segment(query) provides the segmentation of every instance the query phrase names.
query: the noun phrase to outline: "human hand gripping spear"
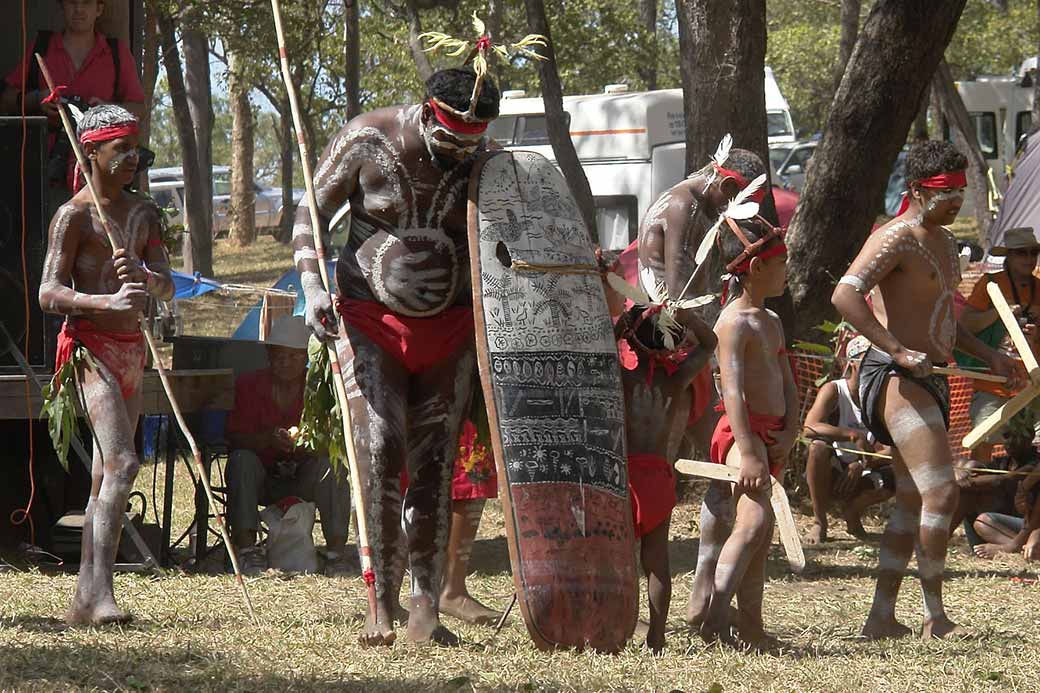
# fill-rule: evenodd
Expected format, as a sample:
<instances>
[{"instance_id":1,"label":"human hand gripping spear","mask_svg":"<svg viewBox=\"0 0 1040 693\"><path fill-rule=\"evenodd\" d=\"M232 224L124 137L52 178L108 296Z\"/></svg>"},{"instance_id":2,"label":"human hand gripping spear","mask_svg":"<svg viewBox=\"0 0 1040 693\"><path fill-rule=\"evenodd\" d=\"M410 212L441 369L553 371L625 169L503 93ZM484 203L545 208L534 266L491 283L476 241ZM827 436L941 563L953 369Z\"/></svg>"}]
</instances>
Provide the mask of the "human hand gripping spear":
<instances>
[{"instance_id":1,"label":"human hand gripping spear","mask_svg":"<svg viewBox=\"0 0 1040 693\"><path fill-rule=\"evenodd\" d=\"M362 489L353 436L348 400L336 349L333 343L326 344L337 403L340 411L345 445L347 454L352 492L354 496L360 558L363 578L367 586L369 614L373 622L377 619L376 608L375 576L368 536L364 497ZM308 149L304 135L295 85L292 81L285 41L279 0L271 0L279 51L281 69L297 135L319 273L323 285L331 301L333 299L326 266L324 247ZM339 324L340 333L345 335L345 327Z\"/></svg>"},{"instance_id":2,"label":"human hand gripping spear","mask_svg":"<svg viewBox=\"0 0 1040 693\"><path fill-rule=\"evenodd\" d=\"M232 563L234 571L249 617L254 623L258 623L239 565L237 555L222 517L217 508L213 492L203 465L199 448L185 421L170 384L159 354L142 312L138 317L140 329L150 350L155 366L179 427L191 450L196 470L204 486L211 511L215 514L216 522ZM88 173L89 166L66 109L58 108L60 119L80 169L84 175L85 182L100 222L114 253L120 248L110 226L109 220L94 186L92 178ZM45 63L39 54L34 54L49 91L55 93L56 87Z\"/></svg>"}]
</instances>

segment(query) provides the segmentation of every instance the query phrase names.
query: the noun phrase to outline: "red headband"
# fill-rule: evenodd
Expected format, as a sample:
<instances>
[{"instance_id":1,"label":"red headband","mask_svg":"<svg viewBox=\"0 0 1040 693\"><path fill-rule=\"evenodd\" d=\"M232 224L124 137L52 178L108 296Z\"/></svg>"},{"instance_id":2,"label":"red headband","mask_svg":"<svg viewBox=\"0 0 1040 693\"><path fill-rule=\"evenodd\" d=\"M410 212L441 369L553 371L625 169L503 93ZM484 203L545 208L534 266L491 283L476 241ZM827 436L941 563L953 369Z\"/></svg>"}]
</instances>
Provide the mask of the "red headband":
<instances>
[{"instance_id":1,"label":"red headband","mask_svg":"<svg viewBox=\"0 0 1040 693\"><path fill-rule=\"evenodd\" d=\"M130 122L117 125L105 127L87 131L81 134L79 138L82 145L90 142L94 143L108 141L122 137L138 134L139 130L137 124L133 122Z\"/></svg>"},{"instance_id":2,"label":"red headband","mask_svg":"<svg viewBox=\"0 0 1040 693\"><path fill-rule=\"evenodd\" d=\"M930 177L909 182L907 187L914 183L923 188L932 189L957 189L967 187L967 179L965 171L959 171L959 172L945 173ZM910 198L909 193L904 193L903 199L896 216L903 214L909 208Z\"/></svg>"},{"instance_id":3,"label":"red headband","mask_svg":"<svg viewBox=\"0 0 1040 693\"><path fill-rule=\"evenodd\" d=\"M473 122L465 120L453 114L446 109L438 105L437 101L431 98L426 101L432 109L437 120L446 127L458 133L471 135L484 133L489 125L489 121L483 121Z\"/></svg>"},{"instance_id":4,"label":"red headband","mask_svg":"<svg viewBox=\"0 0 1040 693\"><path fill-rule=\"evenodd\" d=\"M749 185L749 181L740 174L732 170L724 168L713 162L712 164L716 171L724 177L730 177L737 183L741 190L745 189ZM757 203L761 203L765 199L766 190L765 185L750 196L751 200Z\"/></svg>"},{"instance_id":5,"label":"red headband","mask_svg":"<svg viewBox=\"0 0 1040 693\"><path fill-rule=\"evenodd\" d=\"M732 218L726 217L725 220L732 232L741 242L744 246L744 251L725 266L727 272L736 275L743 274L750 269L751 260L755 258L767 259L787 251L786 245L782 242L766 250L760 250L770 241L775 238L783 239L785 229L774 227L761 217L756 215L757 220L771 230L755 242L750 242L739 226ZM721 234L717 238L721 248Z\"/></svg>"},{"instance_id":6,"label":"red headband","mask_svg":"<svg viewBox=\"0 0 1040 693\"><path fill-rule=\"evenodd\" d=\"M781 242L757 254L746 258L733 268L729 273L738 275L745 273L750 269L751 262L755 257L764 260L786 253L788 249L785 243Z\"/></svg>"}]
</instances>

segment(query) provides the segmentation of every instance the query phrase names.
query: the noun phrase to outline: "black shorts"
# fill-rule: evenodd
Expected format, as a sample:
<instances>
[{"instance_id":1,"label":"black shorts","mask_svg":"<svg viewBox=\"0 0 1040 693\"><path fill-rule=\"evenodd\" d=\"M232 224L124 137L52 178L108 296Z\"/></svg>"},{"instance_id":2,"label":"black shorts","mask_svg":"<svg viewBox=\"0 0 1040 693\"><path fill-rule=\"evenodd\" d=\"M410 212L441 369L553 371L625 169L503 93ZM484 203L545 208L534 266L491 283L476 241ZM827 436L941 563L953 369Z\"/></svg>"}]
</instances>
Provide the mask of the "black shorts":
<instances>
[{"instance_id":1,"label":"black shorts","mask_svg":"<svg viewBox=\"0 0 1040 693\"><path fill-rule=\"evenodd\" d=\"M875 348L871 348L866 353L861 363L859 375L859 388L862 422L878 441L887 445L895 445L885 426L882 413L877 410L889 376L894 374L903 379L909 380L920 386L934 398L942 413L947 431L949 427L950 395L948 379L945 375L934 374L924 378L912 376L909 371L895 364L890 356Z\"/></svg>"}]
</instances>

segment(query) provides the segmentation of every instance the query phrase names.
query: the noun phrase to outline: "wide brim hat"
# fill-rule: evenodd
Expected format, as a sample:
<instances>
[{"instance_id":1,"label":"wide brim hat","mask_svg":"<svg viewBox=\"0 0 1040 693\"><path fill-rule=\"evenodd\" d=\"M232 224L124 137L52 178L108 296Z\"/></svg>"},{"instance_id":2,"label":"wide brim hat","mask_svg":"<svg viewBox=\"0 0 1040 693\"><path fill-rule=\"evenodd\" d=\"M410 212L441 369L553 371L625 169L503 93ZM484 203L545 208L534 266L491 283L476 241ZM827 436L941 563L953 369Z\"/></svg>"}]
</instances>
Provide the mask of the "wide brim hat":
<instances>
[{"instance_id":1,"label":"wide brim hat","mask_svg":"<svg viewBox=\"0 0 1040 693\"><path fill-rule=\"evenodd\" d=\"M1009 250L1014 250L1032 248L1040 248L1040 241L1037 240L1035 232L1032 227L1016 227L1007 230L1004 235L1003 243L999 246L995 246L990 250L990 254L994 256L1005 256Z\"/></svg>"},{"instance_id":2,"label":"wide brim hat","mask_svg":"<svg viewBox=\"0 0 1040 693\"><path fill-rule=\"evenodd\" d=\"M263 343L269 346L275 346L302 350L306 350L310 333L302 316L281 316L273 322L271 329Z\"/></svg>"}]
</instances>

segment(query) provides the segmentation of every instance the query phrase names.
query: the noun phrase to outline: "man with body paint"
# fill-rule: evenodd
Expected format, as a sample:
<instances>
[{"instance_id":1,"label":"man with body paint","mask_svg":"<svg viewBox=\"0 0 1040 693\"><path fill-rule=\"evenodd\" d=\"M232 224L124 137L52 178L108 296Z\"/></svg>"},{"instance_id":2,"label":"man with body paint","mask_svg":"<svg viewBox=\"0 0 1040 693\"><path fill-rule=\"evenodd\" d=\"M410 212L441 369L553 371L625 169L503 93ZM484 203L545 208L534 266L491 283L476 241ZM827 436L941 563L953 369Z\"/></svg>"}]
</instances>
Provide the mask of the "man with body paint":
<instances>
[{"instance_id":1,"label":"man with body paint","mask_svg":"<svg viewBox=\"0 0 1040 693\"><path fill-rule=\"evenodd\" d=\"M351 209L350 237L340 253L336 269L337 305L333 307L321 284L309 214L301 207L294 231L295 258L307 299L306 322L319 339L335 339L348 393L376 581L377 614L363 626L362 645L389 645L394 641L393 616L407 554L412 576L407 636L413 640L456 644L459 640L439 622L438 610L444 560L451 522L451 483L460 425L468 411L476 367L468 262L467 188L473 164L490 143L483 133L498 113L499 93L491 79L484 79L472 114L468 113L475 82L475 74L462 68L437 71L426 81L427 98L419 105L379 109L353 119L331 140L319 162L314 181L322 226L348 201ZM406 467L410 483L402 499L400 473ZM344 333L337 329L337 312L346 325Z\"/></svg>"},{"instance_id":2,"label":"man with body paint","mask_svg":"<svg viewBox=\"0 0 1040 693\"><path fill-rule=\"evenodd\" d=\"M962 629L945 614L942 591L949 527L959 499L948 442L949 388L945 377L932 373L932 365L951 362L954 346L985 361L996 374L1010 376L1012 387L1021 380L1007 356L988 347L955 321L953 297L961 275L955 238L943 225L953 222L962 204L967 160L951 143L930 141L914 145L905 160L909 191L898 216L871 235L833 292L832 302L847 321L873 344L861 364L859 389L863 422L879 442L893 446L896 504L883 536L875 596L862 633L869 638L901 637L912 631L895 619L895 607L900 585L915 545L924 601L923 638L944 637L962 633Z\"/></svg>"},{"instance_id":3,"label":"man with body paint","mask_svg":"<svg viewBox=\"0 0 1040 693\"><path fill-rule=\"evenodd\" d=\"M138 136L136 117L119 106L107 105L90 109L78 124L78 135L90 165L90 175L120 247L113 252L87 189L80 189L57 213L51 223L39 295L42 310L67 316L58 339L56 373L71 358L77 345L89 350L96 365L81 363L76 373L78 396L94 437L91 492L84 519L80 568L76 592L65 619L71 624L123 623L131 616L116 605L113 590L112 573L122 527L121 517L140 464L133 443L141 406L141 385L146 354L138 318L150 296L169 301L175 292L160 234L160 215L153 202L122 190L136 175Z\"/></svg>"},{"instance_id":4,"label":"man with body paint","mask_svg":"<svg viewBox=\"0 0 1040 693\"><path fill-rule=\"evenodd\" d=\"M736 483L713 481L703 504L708 513L701 516L701 545L688 619L706 641L740 645L731 630L734 625L742 642L757 649L769 648L772 638L765 633L762 610L766 560L775 522L770 499L771 483L779 483L790 451L798 434L798 393L786 353L784 335L779 316L765 308L765 299L783 294L786 281L786 249L781 232L760 217L739 221L726 217L717 239L728 276L724 278L723 309L715 326L723 412L711 441L711 461L739 469ZM736 623L732 622L731 602L737 596Z\"/></svg>"}]
</instances>

